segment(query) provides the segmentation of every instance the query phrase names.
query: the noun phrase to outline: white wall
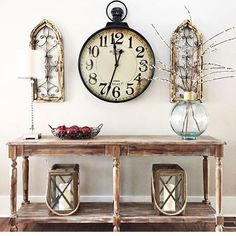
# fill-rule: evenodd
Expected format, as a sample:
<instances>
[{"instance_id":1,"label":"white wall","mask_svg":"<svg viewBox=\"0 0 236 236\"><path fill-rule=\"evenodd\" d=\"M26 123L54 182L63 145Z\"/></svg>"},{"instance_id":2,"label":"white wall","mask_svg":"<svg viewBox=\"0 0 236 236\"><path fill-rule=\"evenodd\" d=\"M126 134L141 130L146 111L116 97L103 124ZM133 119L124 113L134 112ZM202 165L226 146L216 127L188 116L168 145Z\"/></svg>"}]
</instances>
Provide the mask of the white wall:
<instances>
[{"instance_id":1,"label":"white wall","mask_svg":"<svg viewBox=\"0 0 236 236\"><path fill-rule=\"evenodd\" d=\"M102 122L104 126L100 134L173 134L169 124L169 114L172 106L169 102L169 85L154 80L145 93L134 100L121 104L113 104L104 102L96 98L87 91L81 81L77 67L78 56L81 48L86 39L95 31L105 26L107 20L105 10L109 0L94 1L90 0L43 0L39 1L25 0L0 0L0 13L0 66L1 70L0 89L0 105L1 109L0 118L0 198L9 194L9 169L10 163L7 157L7 149L6 142L17 137L26 132L29 127L30 110L29 103L29 85L27 81L17 80L15 70L15 53L17 49L28 46L30 32L43 18L51 21L58 27L62 34L64 42L66 102L58 104L35 104L35 115L36 127L44 134L50 134L48 124L55 126L62 124L70 125L74 124L95 126ZM169 50L157 36L151 26L152 22L168 42L172 32L180 23L188 17L184 4L190 9L194 24L198 27L206 39L224 29L236 24L236 2L232 0L201 1L197 0L147 0L143 1L125 0L129 13L127 19L129 26L137 30L149 40L157 58L169 64ZM236 196L236 161L235 157L236 149L236 116L235 95L236 79L218 81L204 85L204 102L210 117L209 126L205 134L214 136L227 141L223 166L224 170L224 196ZM112 192L112 163L110 159L90 157L91 158L32 158L30 166L30 194L38 196L44 195L47 171L53 163L62 162L78 162L81 167L81 194L87 196L110 196ZM179 158L146 158L128 159L122 160L122 195L129 196L148 196L150 192L150 176L152 163L161 162L178 162L188 173L188 191L191 196L202 196L201 158ZM212 54L209 60L236 68L236 41L221 46L218 51ZM211 179L211 195L214 195L214 160L212 160ZM0 215L9 208L0 201ZM21 174L21 163L18 159L19 175ZM18 194L22 193L19 180ZM236 202L234 207L236 215Z\"/></svg>"}]
</instances>

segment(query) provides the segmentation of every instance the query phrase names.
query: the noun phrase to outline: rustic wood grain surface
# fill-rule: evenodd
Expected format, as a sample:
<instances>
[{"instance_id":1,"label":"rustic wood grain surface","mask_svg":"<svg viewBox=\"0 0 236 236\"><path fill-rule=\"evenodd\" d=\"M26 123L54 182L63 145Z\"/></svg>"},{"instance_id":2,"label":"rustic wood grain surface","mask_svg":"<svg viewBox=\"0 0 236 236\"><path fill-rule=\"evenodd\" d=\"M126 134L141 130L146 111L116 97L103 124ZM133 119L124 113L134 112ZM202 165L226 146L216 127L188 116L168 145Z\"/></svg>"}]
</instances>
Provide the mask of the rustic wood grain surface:
<instances>
[{"instance_id":1,"label":"rustic wood grain surface","mask_svg":"<svg viewBox=\"0 0 236 236\"><path fill-rule=\"evenodd\" d=\"M201 136L195 140L184 140L175 135L139 135L141 136L133 135L100 135L94 138L90 139L85 139L75 140L65 139L63 140L58 138L51 135L43 135L41 139L37 140L25 140L20 137L14 140L7 143L7 145L18 145L22 144L27 145L37 145L50 144L61 145L62 143L67 144L95 144L93 145L100 144L109 144L113 145L130 144L144 144L149 143L157 144L162 143L169 144L173 143L178 144L192 145L197 144L226 144L218 139L214 138L210 136Z\"/></svg>"},{"instance_id":2,"label":"rustic wood grain surface","mask_svg":"<svg viewBox=\"0 0 236 236\"><path fill-rule=\"evenodd\" d=\"M78 211L75 215L64 217L57 216L50 213L45 203L30 203L22 206L18 212L18 222L25 223L29 223L31 222L38 223L42 222L55 223L112 223L113 209L112 203L81 203L80 207ZM210 206L206 204L198 203L188 203L184 215L176 216L160 216L156 214L151 203L121 203L120 211L121 219L121 223L198 223L196 222L215 223L215 210ZM34 213L37 211L37 214Z\"/></svg>"},{"instance_id":3,"label":"rustic wood grain surface","mask_svg":"<svg viewBox=\"0 0 236 236\"><path fill-rule=\"evenodd\" d=\"M181 223L171 224L167 223L157 224L149 223L141 224L143 223L136 224L132 224L124 223L121 230L124 231L143 231L141 232L147 231L151 232L156 231L170 231L174 232L179 231L214 231L215 227L215 223L205 223L207 224L199 223L187 223L189 224ZM103 223L105 224L72 224L74 223L66 224L67 223L61 224L53 224L55 223L47 224L37 224L31 223L33 224L19 224L19 231L32 231L36 232L43 231L49 232L47 231L75 231L93 232L97 231L101 232L102 231L111 231L113 226L110 224ZM225 220L224 232L236 232L236 217L225 217L224 222ZM10 218L0 218L0 232L6 232L10 230L9 222Z\"/></svg>"},{"instance_id":4,"label":"rustic wood grain surface","mask_svg":"<svg viewBox=\"0 0 236 236\"><path fill-rule=\"evenodd\" d=\"M215 222L217 225L216 230L221 232L224 221L222 213L221 201L222 191L222 160L224 153L224 142L218 139L208 136L202 136L198 139L189 141L183 140L176 136L155 135L125 136L98 136L93 139L83 140L62 140L54 136L50 135L38 140L25 140L21 138L8 142L9 150L9 157L12 161L11 166L11 231L17 231L17 222L25 222L72 223L113 223L115 232L120 230L120 223L169 223L167 222L192 223L197 222L202 223ZM168 216L168 218L161 218L153 214L149 205L126 205L120 206L120 180L122 156L126 157L148 157L153 156L184 156L205 157L205 162L203 170L204 184L204 202L208 203L208 170L206 157L215 157L216 161L215 173L216 205L216 213L214 213L208 204L189 205L191 214L182 216L177 218ZM89 155L104 156L108 156L113 158L113 196L114 204L108 207L104 206L102 209L98 207L98 211L103 213L96 214L96 205L87 205L86 211L82 209L81 214L64 218L54 217L50 216L45 213L45 208L40 205L28 204L28 179L29 164L28 160L33 156L45 157L62 156L91 156ZM17 157L23 157L23 180L24 204L19 212L16 211L17 193Z\"/></svg>"}]
</instances>

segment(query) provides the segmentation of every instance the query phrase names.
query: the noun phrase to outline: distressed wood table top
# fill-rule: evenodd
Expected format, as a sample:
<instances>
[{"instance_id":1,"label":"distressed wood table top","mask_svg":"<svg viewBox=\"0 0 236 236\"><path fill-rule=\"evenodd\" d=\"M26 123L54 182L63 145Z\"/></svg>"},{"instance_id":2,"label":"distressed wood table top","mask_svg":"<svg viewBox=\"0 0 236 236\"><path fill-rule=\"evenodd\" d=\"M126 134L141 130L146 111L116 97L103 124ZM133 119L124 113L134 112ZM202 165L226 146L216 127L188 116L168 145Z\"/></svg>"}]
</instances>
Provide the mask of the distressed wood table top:
<instances>
[{"instance_id":1,"label":"distressed wood table top","mask_svg":"<svg viewBox=\"0 0 236 236\"><path fill-rule=\"evenodd\" d=\"M181 140L178 136L174 135L100 135L92 139L70 140L63 140L58 138L51 135L44 135L41 139L37 140L25 140L21 138L16 139L7 143L7 145L51 145L49 144L56 145L86 145L90 144L97 145L102 145L106 144L113 145L138 144L167 144L171 145L175 144L182 145L208 145L212 144L219 145L223 145L226 143L210 136L201 136L196 140Z\"/></svg>"},{"instance_id":2,"label":"distressed wood table top","mask_svg":"<svg viewBox=\"0 0 236 236\"><path fill-rule=\"evenodd\" d=\"M178 136L158 135L137 135L128 136L122 135L98 136L92 139L74 140L62 140L51 135L52 136L44 136L38 140L25 140L21 138L8 142L8 145L12 147L16 147L16 150L10 149L13 155L22 156L78 156L101 155L110 156L113 152L112 148L116 146L120 149L120 154L123 156L150 156L154 155L177 156L214 156L223 157L223 147L225 142L209 136L204 136L200 137L196 140L181 140ZM12 157L11 153L8 157Z\"/></svg>"}]
</instances>

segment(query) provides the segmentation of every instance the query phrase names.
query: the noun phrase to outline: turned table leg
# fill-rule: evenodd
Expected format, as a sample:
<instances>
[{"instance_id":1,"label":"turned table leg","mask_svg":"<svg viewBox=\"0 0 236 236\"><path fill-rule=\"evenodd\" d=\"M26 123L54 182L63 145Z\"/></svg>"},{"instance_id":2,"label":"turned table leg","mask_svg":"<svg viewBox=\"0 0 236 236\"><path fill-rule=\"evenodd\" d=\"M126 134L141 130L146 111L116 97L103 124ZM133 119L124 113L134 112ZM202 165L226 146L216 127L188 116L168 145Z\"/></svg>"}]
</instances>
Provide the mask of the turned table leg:
<instances>
[{"instance_id":1,"label":"turned table leg","mask_svg":"<svg viewBox=\"0 0 236 236\"><path fill-rule=\"evenodd\" d=\"M201 202L205 204L210 204L209 197L209 169L208 156L203 156L203 182L204 196L204 200Z\"/></svg>"},{"instance_id":2,"label":"turned table leg","mask_svg":"<svg viewBox=\"0 0 236 236\"><path fill-rule=\"evenodd\" d=\"M223 219L222 210L222 174L223 174L221 157L216 157L216 171L215 169L216 184L215 188L216 194L216 231L220 232L223 231L224 217Z\"/></svg>"},{"instance_id":3,"label":"turned table leg","mask_svg":"<svg viewBox=\"0 0 236 236\"><path fill-rule=\"evenodd\" d=\"M11 165L11 177L10 196L10 209L11 213L10 220L10 231L18 231L17 224L17 214L16 210L17 206L17 160L16 162L17 157L16 152L16 148L15 146L11 146L9 149L9 157L10 157L12 162Z\"/></svg>"},{"instance_id":4,"label":"turned table leg","mask_svg":"<svg viewBox=\"0 0 236 236\"><path fill-rule=\"evenodd\" d=\"M120 231L120 148L119 146L115 146L114 148L113 146L113 191L114 203L113 222L114 228L113 226L113 231Z\"/></svg>"},{"instance_id":5,"label":"turned table leg","mask_svg":"<svg viewBox=\"0 0 236 236\"><path fill-rule=\"evenodd\" d=\"M28 199L28 194L29 178L29 163L28 156L24 156L22 162L22 169L23 185L23 200L22 205L28 204L31 202Z\"/></svg>"}]
</instances>

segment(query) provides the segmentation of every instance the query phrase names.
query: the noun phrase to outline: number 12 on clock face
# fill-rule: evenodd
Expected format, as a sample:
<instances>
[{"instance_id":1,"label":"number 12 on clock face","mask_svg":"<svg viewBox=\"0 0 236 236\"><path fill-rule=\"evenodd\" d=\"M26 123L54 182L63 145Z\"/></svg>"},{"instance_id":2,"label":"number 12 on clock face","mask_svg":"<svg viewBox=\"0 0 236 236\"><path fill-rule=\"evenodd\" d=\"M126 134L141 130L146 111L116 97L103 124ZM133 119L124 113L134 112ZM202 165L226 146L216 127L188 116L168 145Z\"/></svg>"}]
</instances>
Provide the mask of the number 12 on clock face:
<instances>
[{"instance_id":1,"label":"number 12 on clock face","mask_svg":"<svg viewBox=\"0 0 236 236\"><path fill-rule=\"evenodd\" d=\"M135 98L144 92L149 85L155 71L147 65L154 65L155 63L154 55L151 47L145 38L137 32L129 28L105 28L98 31L91 36L89 38L82 47L79 58L78 65L81 78L87 89L95 96L105 101L112 102L124 102Z\"/></svg>"}]
</instances>

